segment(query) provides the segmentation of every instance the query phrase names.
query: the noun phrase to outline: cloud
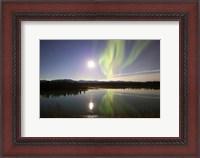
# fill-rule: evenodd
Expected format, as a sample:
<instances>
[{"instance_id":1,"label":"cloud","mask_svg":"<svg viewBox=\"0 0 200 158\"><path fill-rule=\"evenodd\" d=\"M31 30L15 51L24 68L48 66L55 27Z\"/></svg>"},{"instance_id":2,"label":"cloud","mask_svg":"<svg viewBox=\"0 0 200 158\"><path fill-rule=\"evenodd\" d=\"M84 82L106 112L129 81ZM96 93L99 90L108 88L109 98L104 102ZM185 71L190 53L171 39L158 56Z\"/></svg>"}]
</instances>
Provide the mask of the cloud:
<instances>
[{"instance_id":1,"label":"cloud","mask_svg":"<svg viewBox=\"0 0 200 158\"><path fill-rule=\"evenodd\" d=\"M128 76L133 75L142 74L155 73L160 73L160 70L148 70L146 71L142 71L131 73L127 73L114 75L114 77L123 76Z\"/></svg>"},{"instance_id":2,"label":"cloud","mask_svg":"<svg viewBox=\"0 0 200 158\"><path fill-rule=\"evenodd\" d=\"M160 81L160 70L147 70L149 71L144 71L133 73L120 74L116 75L111 79L114 81L138 81L142 82L149 81Z\"/></svg>"}]
</instances>

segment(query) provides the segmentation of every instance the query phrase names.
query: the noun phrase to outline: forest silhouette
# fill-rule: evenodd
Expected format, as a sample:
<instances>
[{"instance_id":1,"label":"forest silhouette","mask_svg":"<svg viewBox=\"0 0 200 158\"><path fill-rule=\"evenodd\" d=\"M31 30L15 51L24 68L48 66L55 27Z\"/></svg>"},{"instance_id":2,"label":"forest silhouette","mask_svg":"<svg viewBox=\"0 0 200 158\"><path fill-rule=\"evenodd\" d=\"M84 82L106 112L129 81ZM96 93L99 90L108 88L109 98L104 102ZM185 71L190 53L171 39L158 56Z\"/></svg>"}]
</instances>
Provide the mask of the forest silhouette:
<instances>
[{"instance_id":1,"label":"forest silhouette","mask_svg":"<svg viewBox=\"0 0 200 158\"><path fill-rule=\"evenodd\" d=\"M51 80L53 81L41 80L40 83L40 94L45 96L47 97L51 95L56 96L64 95L62 96L71 95L77 95L83 93L88 90L91 89L102 89L100 88L107 89L142 89L140 88L149 89L160 89L160 82L156 81L150 82L142 82L122 81L78 81L70 80L66 79L67 80Z\"/></svg>"}]
</instances>

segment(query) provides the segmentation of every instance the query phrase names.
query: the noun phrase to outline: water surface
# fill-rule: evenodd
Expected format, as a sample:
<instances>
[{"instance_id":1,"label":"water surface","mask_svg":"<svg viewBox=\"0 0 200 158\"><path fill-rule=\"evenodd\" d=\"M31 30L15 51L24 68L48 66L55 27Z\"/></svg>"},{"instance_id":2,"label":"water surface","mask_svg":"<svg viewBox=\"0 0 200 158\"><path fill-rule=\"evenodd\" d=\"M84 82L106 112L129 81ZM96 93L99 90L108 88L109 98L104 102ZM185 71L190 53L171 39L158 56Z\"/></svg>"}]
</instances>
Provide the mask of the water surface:
<instances>
[{"instance_id":1,"label":"water surface","mask_svg":"<svg viewBox=\"0 0 200 158\"><path fill-rule=\"evenodd\" d=\"M41 93L40 98L40 117L43 118L160 118L160 90L150 89L91 89L86 91L75 91L71 92L63 91L57 91Z\"/></svg>"}]
</instances>

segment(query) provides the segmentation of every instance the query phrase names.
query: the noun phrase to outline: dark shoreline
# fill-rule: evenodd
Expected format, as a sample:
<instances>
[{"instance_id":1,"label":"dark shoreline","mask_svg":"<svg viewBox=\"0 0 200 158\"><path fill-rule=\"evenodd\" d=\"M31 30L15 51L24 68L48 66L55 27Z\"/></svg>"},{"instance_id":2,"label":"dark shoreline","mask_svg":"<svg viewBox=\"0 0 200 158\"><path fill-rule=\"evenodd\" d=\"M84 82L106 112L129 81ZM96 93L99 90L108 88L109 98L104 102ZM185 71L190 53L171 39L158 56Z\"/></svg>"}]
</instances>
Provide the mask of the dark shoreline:
<instances>
[{"instance_id":1,"label":"dark shoreline","mask_svg":"<svg viewBox=\"0 0 200 158\"><path fill-rule=\"evenodd\" d=\"M62 96L71 95L77 95L83 93L84 93L90 89L160 89L160 82L132 82L116 81L112 81L108 82L104 81L83 81L63 80L59 80L47 81L44 80L40 81L40 95L48 97L51 95L56 96L64 95Z\"/></svg>"},{"instance_id":2,"label":"dark shoreline","mask_svg":"<svg viewBox=\"0 0 200 158\"><path fill-rule=\"evenodd\" d=\"M40 89L41 91L52 90L80 90L82 91L90 89L106 88L113 89L122 89L129 88L133 89L136 88L155 89L160 89L160 82L155 81L151 82L140 82L122 81L82 81L64 80L54 80L50 81L42 80L40 82Z\"/></svg>"}]
</instances>

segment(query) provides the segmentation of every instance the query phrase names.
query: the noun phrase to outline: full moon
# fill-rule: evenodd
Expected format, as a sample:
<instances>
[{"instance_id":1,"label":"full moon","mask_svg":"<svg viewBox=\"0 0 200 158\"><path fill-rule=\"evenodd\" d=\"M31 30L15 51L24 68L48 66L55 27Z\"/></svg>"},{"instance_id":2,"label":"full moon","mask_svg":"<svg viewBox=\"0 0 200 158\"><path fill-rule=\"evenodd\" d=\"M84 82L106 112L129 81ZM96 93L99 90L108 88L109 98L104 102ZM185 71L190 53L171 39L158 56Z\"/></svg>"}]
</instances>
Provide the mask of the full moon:
<instances>
[{"instance_id":1,"label":"full moon","mask_svg":"<svg viewBox=\"0 0 200 158\"><path fill-rule=\"evenodd\" d=\"M90 68L94 68L95 66L95 65L94 61L88 61L88 67Z\"/></svg>"}]
</instances>

